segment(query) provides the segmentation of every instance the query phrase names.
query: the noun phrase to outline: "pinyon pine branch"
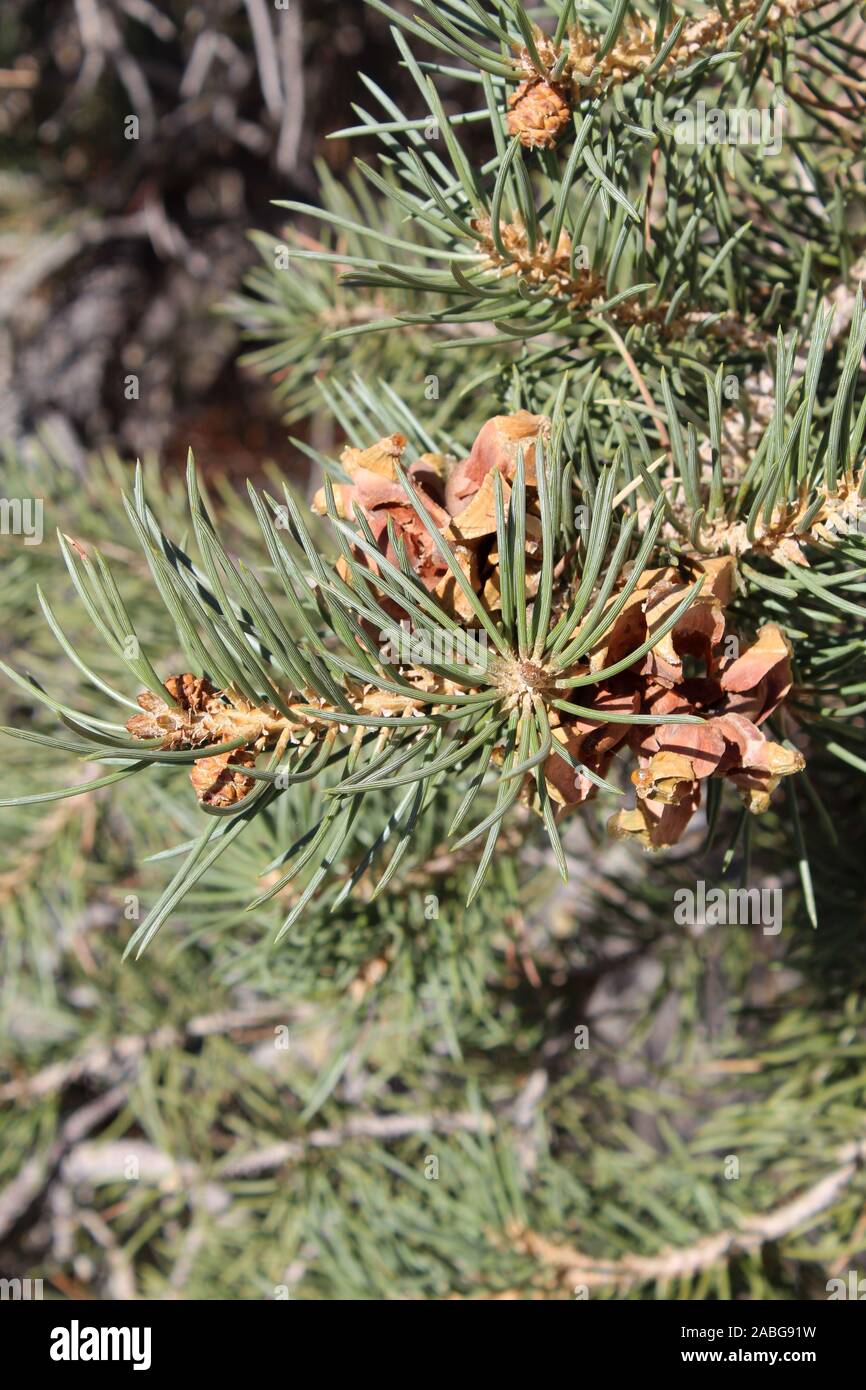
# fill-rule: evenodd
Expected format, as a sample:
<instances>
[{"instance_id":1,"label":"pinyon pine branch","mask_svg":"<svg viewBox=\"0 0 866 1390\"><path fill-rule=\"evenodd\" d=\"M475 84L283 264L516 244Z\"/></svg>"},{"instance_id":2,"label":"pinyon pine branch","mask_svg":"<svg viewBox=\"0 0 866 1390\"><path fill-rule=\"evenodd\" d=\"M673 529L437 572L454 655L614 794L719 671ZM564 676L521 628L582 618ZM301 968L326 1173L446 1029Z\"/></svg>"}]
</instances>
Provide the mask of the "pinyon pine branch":
<instances>
[{"instance_id":1,"label":"pinyon pine branch","mask_svg":"<svg viewBox=\"0 0 866 1390\"><path fill-rule=\"evenodd\" d=\"M607 777L615 756L634 759L635 807L615 814L609 829L656 849L677 842L701 801L706 781L714 814L719 780L734 783L750 811L764 811L780 778L803 769L804 759L781 720L789 709L804 731L856 766L859 733L827 691L833 656L828 637L843 615L857 614L858 570L829 574L825 567L860 554L861 427L844 447L841 421L851 418L854 372L823 429L812 420L820 347L815 339L801 379L792 377L796 345L780 342L777 372L788 406L770 422L746 471L726 468L719 453L719 377L706 384L711 437L699 445L695 426L682 429L675 398L664 386L670 451L661 473L632 411L611 422L620 441L610 464L592 466L584 397L575 410L564 378L551 418L520 411L488 420L463 460L425 449L420 426L413 446L393 425L413 421L403 407L355 403L366 433L390 423L392 433L331 463L314 509L326 514L330 543L291 495L250 494L269 563L255 573L219 540L190 459L188 494L198 561L163 534L146 500L140 473L126 510L190 669L161 679L101 553L63 536L60 543L72 581L97 630L145 690L125 724L71 709L7 666L14 682L59 714L68 732L60 739L19 729L10 734L94 761L106 769L91 786L110 785L159 766L188 765L198 802L209 822L132 943L138 950L251 821L298 785L316 778L326 798L318 821L279 856L277 877L251 905L260 907L302 874L305 883L280 929L287 932L356 834L369 793L391 794L393 807L337 902L377 860L385 864L378 891L390 881L445 778L466 790L451 826L455 849L476 841L481 853L470 899L483 881L504 821L520 800L538 812L564 874L557 822L599 790L620 791ZM793 644L776 615L801 597L800 620L822 627ZM846 360L858 362L866 329L858 300ZM78 784L17 799L22 804L81 794ZM98 692L127 707L130 699L86 669ZM840 641L839 669L851 672L850 642ZM71 649L46 603L45 613L63 650ZM792 694L795 658L806 677Z\"/></svg>"},{"instance_id":2,"label":"pinyon pine branch","mask_svg":"<svg viewBox=\"0 0 866 1390\"><path fill-rule=\"evenodd\" d=\"M425 322L436 327L495 323L501 345L552 335L563 349L597 350L604 342L592 320L605 311L648 332L654 347L688 338L694 351L759 352L780 308L800 316L810 281L851 263L854 207L862 207L862 185L855 168L865 109L858 95L856 58L863 52L848 34L849 6L798 0L685 10L677 18L671 6L645 18L639 6L619 5L599 23L588 10L572 25L572 6L537 6L535 24L521 4L425 3L423 17L409 17L375 1L392 19L394 40L419 90L421 117L404 116L374 83L367 84L385 119L356 107L362 124L340 135L376 135L382 143L381 171L359 164L374 192L401 210L419 243L410 263L397 242L370 226L366 253L350 263L345 283L393 293L394 315L340 327L337 338ZM437 70L467 81L483 101L457 118L447 117L434 84ZM685 120L698 100L721 117L738 111L747 127L726 139L715 130L694 132ZM476 140L475 121L488 127L492 157L476 168L460 142L467 122ZM460 61L457 67L417 61L404 33ZM834 97L831 120L820 115L812 96L816 62ZM405 301L408 294L445 297L451 305L417 311ZM763 111L777 124L756 140L748 121ZM779 158L785 140L802 175L792 183L789 162ZM286 203L292 208L340 225L333 213ZM479 345L465 336L444 340L448 347ZM757 261L767 269L760 281L744 272ZM794 203L798 216L785 220L778 210Z\"/></svg>"},{"instance_id":3,"label":"pinyon pine branch","mask_svg":"<svg viewBox=\"0 0 866 1390\"><path fill-rule=\"evenodd\" d=\"M617 6L603 24L572 25L571 7L551 9L546 28L532 23L518 0L506 8L430 1L422 19L395 15L395 41L427 105L423 131L376 90L389 119L357 128L384 139L384 172L365 171L383 205L365 224L369 195L357 181L348 202L332 184L319 219L358 249L292 247L316 266L350 263L349 287L438 300L442 308L394 315L388 325L485 325L485 350L526 342L502 412L480 418L450 389L442 425L386 380L323 383L322 397L350 442L339 462L305 446L324 474L312 518L291 494L249 493L263 548L254 569L222 542L190 459L187 485L194 546L182 548L159 527L139 474L125 510L178 641L174 661L148 648L101 552L61 535L69 576L96 630L139 687L137 703L79 660L46 600L42 605L53 634L99 694L98 710L79 712L7 667L17 686L61 716L63 738L21 728L11 734L97 763L96 790L156 768L186 765L206 828L178 850L182 863L131 944L139 950L256 818L276 816L281 797L314 782L323 802L309 828L283 845L254 909L298 886L278 934L289 931L355 842L364 848L333 904L341 903L374 871L384 892L446 785L461 792L449 829L453 850L478 852L470 901L488 873L503 826L521 804L537 815L564 876L560 821L592 797L622 795L620 768L629 770L636 802L609 818L609 832L657 851L677 843L703 803L714 830L726 781L745 803L735 834L748 852L750 819L819 746L854 770L866 770L860 721L864 647L860 633L865 402L857 395L866 319L858 292L846 338L834 335L815 269L846 266L845 217L820 218L821 236L798 241L796 280L780 278L761 309L741 254L781 268L793 246L766 212L751 155L709 143L684 153L670 122L707 85L727 106L797 69L800 39L845 32L845 7L751 4L647 22L637 7ZM726 361L709 369L693 341L694 316L753 367L758 352L773 365L773 411L733 449ZM475 168L435 90L436 66L415 60L403 32L444 49L485 102L462 123L491 129L495 159ZM262 361L271 368L304 360L313 315L326 317L325 282L311 280L305 340ZM799 141L794 150L819 205L840 146L834 136L815 164ZM808 859L795 789L788 794L805 899L812 903ZM390 803L372 842L363 828L371 797ZM80 784L16 799L21 805L80 794ZM791 190L768 162L766 185L783 202ZM376 326L362 312L337 342ZM649 196L632 200L631 171L642 173ZM123 706L125 723L105 719L105 698ZM835 199L852 171L850 160L835 170ZM856 90L843 82L853 121L861 116ZM830 821L809 778L804 793ZM664 169L663 216L652 205Z\"/></svg>"}]
</instances>

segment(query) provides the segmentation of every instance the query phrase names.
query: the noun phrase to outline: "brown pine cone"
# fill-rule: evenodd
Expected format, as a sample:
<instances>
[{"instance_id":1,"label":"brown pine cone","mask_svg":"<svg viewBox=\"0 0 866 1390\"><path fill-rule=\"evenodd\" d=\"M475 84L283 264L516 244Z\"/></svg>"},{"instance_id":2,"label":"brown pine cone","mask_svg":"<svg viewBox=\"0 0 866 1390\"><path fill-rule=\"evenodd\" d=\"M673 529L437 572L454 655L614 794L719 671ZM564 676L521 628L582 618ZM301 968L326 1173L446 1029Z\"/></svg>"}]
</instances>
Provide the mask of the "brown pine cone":
<instances>
[{"instance_id":1,"label":"brown pine cone","mask_svg":"<svg viewBox=\"0 0 866 1390\"><path fill-rule=\"evenodd\" d=\"M131 717L126 726L128 732L138 739L162 739L162 748L173 749L191 747L197 742L207 741L208 735L196 733L196 717L205 712L218 697L218 692L205 678L188 673L170 677L165 680L165 688L180 707L173 708L148 689L137 696L138 703L145 713Z\"/></svg>"},{"instance_id":2,"label":"brown pine cone","mask_svg":"<svg viewBox=\"0 0 866 1390\"><path fill-rule=\"evenodd\" d=\"M537 77L523 82L509 98L507 124L509 134L519 136L522 145L531 148L552 148L570 123L571 109L561 89Z\"/></svg>"},{"instance_id":3,"label":"brown pine cone","mask_svg":"<svg viewBox=\"0 0 866 1390\"><path fill-rule=\"evenodd\" d=\"M250 767L255 766L256 754L252 749L239 748L215 756L197 759L190 772L190 779L199 802L211 807L229 807L241 801L256 785L256 780L228 767L230 763Z\"/></svg>"}]
</instances>

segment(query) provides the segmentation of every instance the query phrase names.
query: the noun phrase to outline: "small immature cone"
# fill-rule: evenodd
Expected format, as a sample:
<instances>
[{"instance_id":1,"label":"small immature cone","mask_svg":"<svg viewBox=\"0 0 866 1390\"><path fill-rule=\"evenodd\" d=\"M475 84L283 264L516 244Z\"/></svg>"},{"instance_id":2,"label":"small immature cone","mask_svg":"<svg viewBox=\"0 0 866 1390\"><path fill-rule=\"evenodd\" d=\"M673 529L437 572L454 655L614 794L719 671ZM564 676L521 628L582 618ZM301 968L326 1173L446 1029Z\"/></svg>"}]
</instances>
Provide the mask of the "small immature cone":
<instances>
[{"instance_id":1,"label":"small immature cone","mask_svg":"<svg viewBox=\"0 0 866 1390\"><path fill-rule=\"evenodd\" d=\"M211 757L201 758L194 763L190 773L190 780L199 802L210 807L226 808L238 803L256 786L255 779L228 767L230 763L250 767L255 765L256 753L243 747Z\"/></svg>"},{"instance_id":2,"label":"small immature cone","mask_svg":"<svg viewBox=\"0 0 866 1390\"><path fill-rule=\"evenodd\" d=\"M530 148L552 148L570 123L571 110L561 88L537 77L523 81L509 98L507 124L509 134L518 136L524 146Z\"/></svg>"},{"instance_id":3,"label":"small immature cone","mask_svg":"<svg viewBox=\"0 0 866 1390\"><path fill-rule=\"evenodd\" d=\"M230 807L241 801L255 786L255 780L233 766L254 767L258 753L274 745L288 730L302 735L309 726L305 719L295 724L268 703L254 704L234 691L230 697L214 688L205 678L186 673L166 678L165 689L178 706L173 707L149 690L137 696L143 713L131 717L126 727L135 738L160 739L162 749L179 750L203 748L242 738L245 743L227 752L199 758L190 769L190 780L199 802L210 807Z\"/></svg>"},{"instance_id":4,"label":"small immature cone","mask_svg":"<svg viewBox=\"0 0 866 1390\"><path fill-rule=\"evenodd\" d=\"M173 707L148 690L136 697L144 713L132 716L126 726L128 732L138 739L161 739L161 747L166 750L179 750L195 748L239 738L258 751L272 745L289 721L274 707L268 704L255 704L235 692L227 699L204 678L187 673L166 678L165 688L180 707ZM309 722L301 716L295 727L302 731Z\"/></svg>"},{"instance_id":5,"label":"small immature cone","mask_svg":"<svg viewBox=\"0 0 866 1390\"><path fill-rule=\"evenodd\" d=\"M128 732L138 739L161 739L164 749L183 749L210 741L211 737L200 720L218 697L218 692L205 678L188 673L166 678L165 688L179 707L173 707L149 690L144 691L136 698L144 713L129 718L126 727Z\"/></svg>"}]
</instances>

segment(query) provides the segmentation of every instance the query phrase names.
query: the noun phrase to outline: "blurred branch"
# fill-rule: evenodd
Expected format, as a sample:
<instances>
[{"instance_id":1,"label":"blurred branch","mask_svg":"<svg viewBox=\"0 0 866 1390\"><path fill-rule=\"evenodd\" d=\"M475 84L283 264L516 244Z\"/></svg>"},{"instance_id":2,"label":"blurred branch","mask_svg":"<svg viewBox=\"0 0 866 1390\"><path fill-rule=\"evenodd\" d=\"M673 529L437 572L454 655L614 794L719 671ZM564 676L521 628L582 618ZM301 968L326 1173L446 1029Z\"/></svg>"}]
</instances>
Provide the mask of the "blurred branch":
<instances>
[{"instance_id":1,"label":"blurred branch","mask_svg":"<svg viewBox=\"0 0 866 1390\"><path fill-rule=\"evenodd\" d=\"M798 1196L767 1213L744 1213L736 1228L730 1228L685 1247L668 1247L653 1256L628 1255L613 1261L595 1259L571 1247L553 1242L535 1232L514 1226L510 1232L516 1246L556 1272L558 1282L567 1287L581 1284L593 1287L612 1285L624 1289L643 1283L687 1279L732 1256L752 1253L799 1230L814 1225L818 1217L829 1208L862 1170L866 1157L866 1137L844 1146L836 1154L837 1167Z\"/></svg>"},{"instance_id":2,"label":"blurred branch","mask_svg":"<svg viewBox=\"0 0 866 1390\"><path fill-rule=\"evenodd\" d=\"M68 1152L76 1147L91 1132L122 1107L127 1095L126 1086L116 1086L74 1112L62 1125L58 1135L45 1152L26 1161L14 1179L0 1193L0 1239L4 1238L35 1200Z\"/></svg>"}]
</instances>

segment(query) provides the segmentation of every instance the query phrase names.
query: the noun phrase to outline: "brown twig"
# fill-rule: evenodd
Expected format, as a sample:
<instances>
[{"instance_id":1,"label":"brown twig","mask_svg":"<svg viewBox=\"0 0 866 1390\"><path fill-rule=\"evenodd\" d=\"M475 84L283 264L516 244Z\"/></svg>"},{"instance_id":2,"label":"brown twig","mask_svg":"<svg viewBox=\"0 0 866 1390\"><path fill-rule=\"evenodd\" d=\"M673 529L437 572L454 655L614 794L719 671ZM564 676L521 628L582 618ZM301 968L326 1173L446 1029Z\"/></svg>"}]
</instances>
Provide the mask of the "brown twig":
<instances>
[{"instance_id":1,"label":"brown twig","mask_svg":"<svg viewBox=\"0 0 866 1390\"><path fill-rule=\"evenodd\" d=\"M526 1228L512 1227L509 1233L516 1246L555 1272L556 1282L570 1289L578 1285L591 1287L614 1286L620 1290L649 1282L664 1282L691 1277L738 1254L753 1253L803 1227L810 1227L843 1193L866 1162L866 1141L865 1137L841 1148L836 1155L836 1168L798 1196L768 1212L742 1215L737 1227L723 1230L684 1247L666 1247L655 1255L645 1256L629 1254L619 1259L607 1260L592 1257L570 1246L554 1242Z\"/></svg>"}]
</instances>

